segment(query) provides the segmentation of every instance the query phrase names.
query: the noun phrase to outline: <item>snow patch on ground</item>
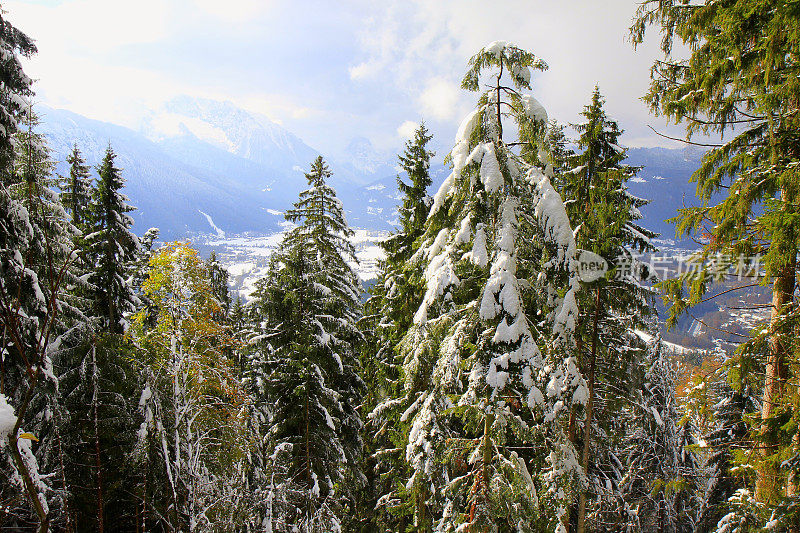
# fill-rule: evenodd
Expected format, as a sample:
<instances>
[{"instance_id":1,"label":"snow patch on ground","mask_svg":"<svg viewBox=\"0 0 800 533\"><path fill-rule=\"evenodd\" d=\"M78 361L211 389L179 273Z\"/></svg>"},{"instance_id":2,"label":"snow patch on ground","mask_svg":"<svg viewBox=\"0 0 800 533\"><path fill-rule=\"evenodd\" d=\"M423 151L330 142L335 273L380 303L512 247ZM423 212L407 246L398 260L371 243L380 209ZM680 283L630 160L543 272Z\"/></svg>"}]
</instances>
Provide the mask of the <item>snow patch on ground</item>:
<instances>
[{"instance_id":1,"label":"snow patch on ground","mask_svg":"<svg viewBox=\"0 0 800 533\"><path fill-rule=\"evenodd\" d=\"M229 282L234 299L239 296L246 300L250 298L255 288L256 281L267 274L269 266L269 259L273 252L279 247L284 235L293 226L290 222L284 231L270 235L258 234L250 234L231 236L220 235L195 238L194 244L205 256L212 250L216 252L217 258L229 273ZM358 263L351 264L364 282L377 278L379 271L378 262L385 257L379 243L388 236L389 232L363 229L354 229L354 235L351 240L356 250Z\"/></svg>"},{"instance_id":2,"label":"snow patch on ground","mask_svg":"<svg viewBox=\"0 0 800 533\"><path fill-rule=\"evenodd\" d=\"M698 353L697 349L690 348L677 344L665 341L662 341L662 345L669 351L676 355L684 355ZM649 343L653 339L653 335L641 330L635 330L636 335L640 337L644 342Z\"/></svg>"},{"instance_id":3,"label":"snow patch on ground","mask_svg":"<svg viewBox=\"0 0 800 533\"><path fill-rule=\"evenodd\" d=\"M226 234L222 229L215 225L211 216L204 212L200 210L197 211L204 216L207 220L209 224L216 233L218 237L224 238Z\"/></svg>"}]
</instances>

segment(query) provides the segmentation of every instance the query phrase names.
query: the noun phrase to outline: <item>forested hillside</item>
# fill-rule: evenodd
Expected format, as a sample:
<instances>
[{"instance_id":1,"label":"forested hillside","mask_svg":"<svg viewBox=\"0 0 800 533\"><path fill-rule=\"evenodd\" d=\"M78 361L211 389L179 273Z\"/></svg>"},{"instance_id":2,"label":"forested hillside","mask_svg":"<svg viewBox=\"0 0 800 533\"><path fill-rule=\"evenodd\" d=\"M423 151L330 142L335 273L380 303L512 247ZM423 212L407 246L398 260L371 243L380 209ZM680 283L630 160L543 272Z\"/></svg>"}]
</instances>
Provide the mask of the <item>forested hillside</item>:
<instances>
[{"instance_id":1,"label":"forested hillside","mask_svg":"<svg viewBox=\"0 0 800 533\"><path fill-rule=\"evenodd\" d=\"M648 0L640 4L627 37L636 48L657 32L663 57L652 66L650 89L642 97L652 112L686 127L683 151L623 147L624 130L599 86L574 105L580 121L564 125L553 119L537 97L537 82L548 68L546 59L506 41L492 41L469 58L460 86L472 103L440 163L434 163L436 139L424 120L414 126L396 160L387 162L366 138L344 143L349 157L334 164L274 121L209 99L173 98L136 131L35 104L37 86L24 70L38 45L0 11L0 527L6 531L220 532L747 532L800 530L797 262L800 227L800 2ZM245 284L241 265L228 271L220 258L227 239L262 239L264 253ZM164 221L165 233L141 220ZM211 232L201 247L190 239ZM263 220L262 234L247 235Z\"/></svg>"}]
</instances>

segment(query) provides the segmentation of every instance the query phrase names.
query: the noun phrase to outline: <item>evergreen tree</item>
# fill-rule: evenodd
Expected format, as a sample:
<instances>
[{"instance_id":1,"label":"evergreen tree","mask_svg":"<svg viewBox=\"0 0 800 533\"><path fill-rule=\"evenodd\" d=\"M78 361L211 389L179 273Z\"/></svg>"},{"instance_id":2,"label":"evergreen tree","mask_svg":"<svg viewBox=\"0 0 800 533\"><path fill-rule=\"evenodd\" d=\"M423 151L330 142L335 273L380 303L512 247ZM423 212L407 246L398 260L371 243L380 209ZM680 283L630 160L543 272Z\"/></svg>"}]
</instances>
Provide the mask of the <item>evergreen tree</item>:
<instances>
[{"instance_id":1,"label":"evergreen tree","mask_svg":"<svg viewBox=\"0 0 800 533\"><path fill-rule=\"evenodd\" d=\"M72 265L73 239L77 232L69 221L56 193L52 189L55 183L51 174L54 166L45 138L37 131L38 119L29 105L14 139L17 150L11 174L3 188L9 194L10 226L21 223L25 226L21 235L28 235L24 241L15 243L14 269L3 273L3 286L16 289L20 292L3 294L3 337L13 342L4 347L2 370L2 392L21 406L15 415L31 434L37 435L42 444L35 448L19 446L15 435L8 435L14 442L9 445L15 464L16 478L25 480L28 497L33 501L33 486L39 486L33 507L42 530L49 527L50 518L41 514L48 508L56 517L65 511L68 495L65 487L52 491L43 477L36 481L35 471L40 468L63 479L63 451L60 447L60 407L55 366L59 364L64 348L72 342L80 326L81 314L66 289L80 284ZM28 456L32 462L21 465L14 451Z\"/></svg>"},{"instance_id":2,"label":"evergreen tree","mask_svg":"<svg viewBox=\"0 0 800 533\"><path fill-rule=\"evenodd\" d=\"M765 371L755 499L774 507L783 496L795 498L800 491L796 477L784 460L800 452L800 436L797 422L786 425L787 419L797 414L784 384L796 380L789 362L791 336L785 328L785 315L794 305L800 197L798 166L797 132L800 118L798 93L800 12L794 3L763 0L706 1L694 4L680 0L648 0L641 5L631 30L634 44L642 43L648 25L654 24L663 32L662 47L666 57L653 65L651 87L645 98L653 111L686 124L687 139L696 133L731 133L726 142L709 150L693 177L702 206L680 210L678 232L706 234L707 238L699 259L708 259L717 253L735 266L742 258L762 257L766 275L762 282L772 284L772 313L764 335L769 345L762 363ZM706 270L699 275L676 280L666 287L672 300L671 323L688 307L700 302L713 276ZM691 55L682 61L670 56L674 40L689 46ZM692 285L687 296L683 287Z\"/></svg>"},{"instance_id":3,"label":"evergreen tree","mask_svg":"<svg viewBox=\"0 0 800 533\"><path fill-rule=\"evenodd\" d=\"M73 224L78 228L86 228L90 225L92 183L89 166L85 162L77 146L75 144L72 151L66 160L70 167L69 176L60 180L61 196L61 201L71 218Z\"/></svg>"},{"instance_id":4,"label":"evergreen tree","mask_svg":"<svg viewBox=\"0 0 800 533\"><path fill-rule=\"evenodd\" d=\"M677 363L671 356L657 335L650 342L647 359L644 363L646 371L642 386L626 411L627 423L630 429L622 455L625 468L621 482L624 505L618 509L620 529L624 531L659 531L679 533L694 531L699 487L697 483L698 465L691 448L696 444L690 423L683 422L675 394L679 371Z\"/></svg>"},{"instance_id":5,"label":"evergreen tree","mask_svg":"<svg viewBox=\"0 0 800 533\"><path fill-rule=\"evenodd\" d=\"M300 223L286 235L276 256L259 302L272 350L264 364L266 369L265 398L270 404L268 432L272 493L270 515L280 517L281 521L270 526L279 531L342 531L354 489L364 480L356 468L361 450L361 422L356 410L362 384L354 367L356 348L361 336L356 324L360 311L360 283L348 261L355 262L354 248L348 239L353 234L346 222L342 205L327 182L331 174L322 158L317 157L306 176L309 185L286 215L287 221Z\"/></svg>"},{"instance_id":6,"label":"evergreen tree","mask_svg":"<svg viewBox=\"0 0 800 533\"><path fill-rule=\"evenodd\" d=\"M106 330L113 333L123 332L124 314L135 310L138 302L129 280L130 275L129 268L139 248L139 240L130 230L133 223L132 218L127 214L135 209L127 204L128 200L120 191L125 184L120 169L115 166L116 155L109 145L99 167L97 185L93 193L92 232L87 237L91 257L96 266L88 278L93 287L93 306L94 315L100 318Z\"/></svg>"},{"instance_id":7,"label":"evergreen tree","mask_svg":"<svg viewBox=\"0 0 800 533\"><path fill-rule=\"evenodd\" d=\"M402 452L406 449L407 424L400 421L402 414L413 402L422 384L417 382L413 388L405 388L398 363L397 345L412 323L412 317L422 298L422 270L410 261L416 250L416 242L422 234L432 199L426 192L431 183L429 174L430 160L433 155L426 147L432 137L422 123L407 143L403 154L399 156L400 165L408 178L408 183L397 177L398 190L404 195L399 210L399 229L380 244L387 258L381 263L381 272L372 291L372 296L365 305L365 316L362 323L369 342L364 342L364 353L361 366L362 376L367 384L367 393L362 404L368 414L366 454L369 468L375 475L371 479L367 500L362 506L367 507L364 528L377 528L379 522L385 527L396 530L404 530L406 517L412 508L415 515L424 515L424 494L408 494L402 480L409 476ZM412 500L414 505L398 505L404 500ZM377 505L379 516L371 517Z\"/></svg>"},{"instance_id":8,"label":"evergreen tree","mask_svg":"<svg viewBox=\"0 0 800 533\"><path fill-rule=\"evenodd\" d=\"M6 20L4 12L0 12L0 47L3 52L0 56L0 81L3 85L0 89L0 144L0 180L5 186L10 183L12 164L15 158L15 150L12 136L17 132L20 119L30 106L28 99L33 96L32 81L24 72L19 57L29 58L38 51L33 40Z\"/></svg>"},{"instance_id":9,"label":"evergreen tree","mask_svg":"<svg viewBox=\"0 0 800 533\"><path fill-rule=\"evenodd\" d=\"M750 432L746 421L747 417L758 415L758 404L753 391L741 372L735 371L735 361L729 361L725 373L731 378L739 378L739 383L729 383L725 381L721 382L717 401L713 408L715 422L712 431L704 437L705 445L710 448L710 455L704 464L710 479L704 493L696 531L701 532L713 532L722 518L731 510L729 506L738 490L745 488L742 477L735 475L734 467L745 458L741 456L749 446Z\"/></svg>"},{"instance_id":10,"label":"evergreen tree","mask_svg":"<svg viewBox=\"0 0 800 533\"><path fill-rule=\"evenodd\" d=\"M50 458L51 446L33 448L28 438L36 434L48 439L51 427L37 411L42 406L52 407L56 382L53 372L53 363L65 324L62 314L76 311L67 301L64 287L72 278L68 279L70 226L61 216L63 210L50 189L52 164L46 144L36 130L37 120L26 98L32 96L31 81L21 69L20 56L28 57L36 51L33 41L5 20L0 11L0 81L0 205L0 334L4 340L0 360L0 393L7 414L13 420L0 437L3 450L9 454L3 475L14 482L0 486L3 501L12 503L6 507L8 527L30 527L38 521L38 531L48 531L51 506L55 514L64 510L65 491L53 491L44 477L39 475L40 463Z\"/></svg>"},{"instance_id":11,"label":"evergreen tree","mask_svg":"<svg viewBox=\"0 0 800 533\"><path fill-rule=\"evenodd\" d=\"M217 259L215 251L212 251L208 261L208 267L210 275L210 280L213 292L219 303L220 309L221 317L227 317L231 307L231 303L228 285L229 274L222 266Z\"/></svg>"},{"instance_id":12,"label":"evergreen tree","mask_svg":"<svg viewBox=\"0 0 800 533\"><path fill-rule=\"evenodd\" d=\"M547 117L538 101L521 91L530 90L531 69L541 70L547 66L532 54L504 42L494 42L474 56L461 86L476 92L484 69L496 69L489 90L480 95L477 109L462 122L449 158L454 168L434 198L420 246L414 257L424 268L425 294L403 343L405 383L429 383L402 416L411 426L405 455L413 471L407 485L425 487L428 502L442 501L442 511L435 510L438 531L492 528L531 531L543 527L554 527L565 520L565 499L579 470L572 446L563 432L561 420L573 399L585 396L585 383L571 355L577 281L570 269L576 249L564 204L551 184L552 166L546 162L544 170L525 161L503 141L503 118L509 116L517 124L528 120L541 126L527 137L526 151L547 162L542 133ZM550 455L532 453L530 449L552 449Z\"/></svg>"},{"instance_id":13,"label":"evergreen tree","mask_svg":"<svg viewBox=\"0 0 800 533\"><path fill-rule=\"evenodd\" d=\"M605 500L618 500L614 445L622 437L614 431L623 429L616 424L616 414L625 400L624 395L633 393L635 385L637 362L644 357L645 347L635 330L648 330L654 292L643 285L647 274L635 255L655 250L649 240L656 235L636 223L642 216L639 210L647 202L631 195L625 183L640 169L624 164L625 152L618 144L622 132L615 121L608 118L603 108L603 99L597 87L582 114L586 121L575 126L580 135L578 142L579 153L568 158L570 169L563 173L561 188L571 221L582 221L575 234L578 247L598 255L611 267L611 273L596 280L587 279L578 298L579 314L576 330L579 365L588 382L588 397L583 413L583 435L578 439L576 413L572 413L569 425L572 440L582 447L581 463L590 485L578 493L577 532L587 531L587 496L596 498L596 508ZM595 521L602 522L602 518L595 516Z\"/></svg>"}]
</instances>

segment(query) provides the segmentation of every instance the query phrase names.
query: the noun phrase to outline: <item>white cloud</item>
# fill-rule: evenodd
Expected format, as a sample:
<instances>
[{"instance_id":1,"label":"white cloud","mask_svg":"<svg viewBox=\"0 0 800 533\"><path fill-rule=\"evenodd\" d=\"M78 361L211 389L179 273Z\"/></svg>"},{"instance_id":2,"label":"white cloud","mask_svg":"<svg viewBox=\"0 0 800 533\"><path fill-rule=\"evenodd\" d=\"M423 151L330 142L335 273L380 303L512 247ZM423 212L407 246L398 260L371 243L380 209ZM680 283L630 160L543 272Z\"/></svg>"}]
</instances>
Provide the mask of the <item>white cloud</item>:
<instances>
[{"instance_id":1,"label":"white cloud","mask_svg":"<svg viewBox=\"0 0 800 533\"><path fill-rule=\"evenodd\" d=\"M27 73L36 80L37 100L94 118L133 127L150 110L178 94L226 100L275 119L319 149L335 152L356 136L367 135L376 147L388 151L398 149L405 119L428 120L437 153L445 153L461 116L474 106L476 96L458 88L470 56L487 43L497 39L510 40L544 58L551 70L533 75L534 92L552 117L562 122L577 122L596 82L607 99L607 111L626 131L624 144L655 145L666 143L646 128L647 123L674 136L681 130L665 128L663 121L653 119L639 98L647 89L649 66L655 54L657 37L636 53L624 38L636 5L628 0L574 0L568 4L525 0L505 0L491 4L481 0L388 0L378 3L367 0L314 4L314 8L275 0L65 0L46 4L29 0L8 0L2 3L8 20L38 40L39 54L24 62Z\"/></svg>"},{"instance_id":2,"label":"white cloud","mask_svg":"<svg viewBox=\"0 0 800 533\"><path fill-rule=\"evenodd\" d=\"M426 84L425 88L420 95L418 99L423 115L442 121L455 119L458 108L459 100L462 94L458 84L443 78L431 78Z\"/></svg>"},{"instance_id":3,"label":"white cloud","mask_svg":"<svg viewBox=\"0 0 800 533\"><path fill-rule=\"evenodd\" d=\"M237 22L243 22L271 8L272 1L264 0L194 0L195 5L206 13L215 17L226 20Z\"/></svg>"},{"instance_id":4,"label":"white cloud","mask_svg":"<svg viewBox=\"0 0 800 533\"><path fill-rule=\"evenodd\" d=\"M154 42L167 35L167 21L170 8L164 0L139 0L135 2L100 0L72 0L49 6L13 0L5 2L3 6L9 13L9 19L19 28L30 33L36 40L41 51L51 48L75 50L86 53L98 53L129 44Z\"/></svg>"},{"instance_id":5,"label":"white cloud","mask_svg":"<svg viewBox=\"0 0 800 533\"><path fill-rule=\"evenodd\" d=\"M593 88L597 83L607 99L607 110L638 143L647 138L655 146L664 142L646 128L646 124L655 123L646 106L640 99L649 86L649 68L654 58L659 57L657 31L636 52L627 39L629 25L637 6L629 0L575 0L567 4L541 1L509 0L489 4L478 0L396 0L383 17L379 14L362 30L361 43L367 57L353 69L357 74L354 79L387 77L403 91L415 98L421 111L432 118L455 122L466 101L474 103L474 99L459 89L456 83L466 70L468 58L489 42L499 39L510 41L544 59L550 66L548 71L534 74L532 82L534 93L547 109L550 116L564 123L578 122L584 105L588 103ZM375 35L385 35L380 41ZM667 131L680 132L673 127Z\"/></svg>"},{"instance_id":6,"label":"white cloud","mask_svg":"<svg viewBox=\"0 0 800 533\"><path fill-rule=\"evenodd\" d=\"M419 126L417 122L406 120L397 128L397 132L399 136L403 139L411 139L414 135Z\"/></svg>"}]
</instances>

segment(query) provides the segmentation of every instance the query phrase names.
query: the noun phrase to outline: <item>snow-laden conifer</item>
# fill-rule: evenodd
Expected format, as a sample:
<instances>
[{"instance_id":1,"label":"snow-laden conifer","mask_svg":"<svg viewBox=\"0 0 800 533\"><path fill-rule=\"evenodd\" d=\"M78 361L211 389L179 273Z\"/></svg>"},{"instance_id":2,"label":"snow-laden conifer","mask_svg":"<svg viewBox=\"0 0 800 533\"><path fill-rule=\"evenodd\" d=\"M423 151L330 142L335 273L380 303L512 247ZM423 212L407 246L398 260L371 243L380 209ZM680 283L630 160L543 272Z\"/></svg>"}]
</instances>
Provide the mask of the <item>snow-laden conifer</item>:
<instances>
[{"instance_id":1,"label":"snow-laden conifer","mask_svg":"<svg viewBox=\"0 0 800 533\"><path fill-rule=\"evenodd\" d=\"M571 439L582 447L581 463L590 485L580 488L577 509L577 532L582 533L593 528L587 522L598 525L606 521L601 515L604 507L615 513L620 500L617 443L625 430L618 422L618 413L635 389L639 364L645 358L645 344L636 332L649 329L655 294L649 272L639 259L641 254L655 251L650 239L656 235L640 226L641 208L648 201L632 196L626 184L641 169L625 164L625 149L618 145L622 132L617 123L606 115L599 90L595 87L591 100L582 113L585 121L574 126L580 134L577 144L579 153L566 157L566 169L559 175L559 183L571 219L576 226L575 236L578 247L599 256L609 268L608 274L585 280L577 299L580 311L576 328L578 359L579 365L588 382L588 396L585 408L571 412L569 427ZM583 432L577 435L582 422Z\"/></svg>"},{"instance_id":2,"label":"snow-laden conifer","mask_svg":"<svg viewBox=\"0 0 800 533\"><path fill-rule=\"evenodd\" d=\"M270 350L264 354L264 395L269 404L268 434L270 465L270 526L275 531L341 531L347 518L348 495L364 480L356 468L361 448L361 421L356 409L363 384L356 374L356 346L361 336L356 324L360 313L360 282L351 265L356 259L342 205L332 188L326 183L331 174L320 156L306 175L309 185L286 215L287 220L298 224L285 237L271 264L271 271L261 290L259 305L263 311L263 327L269 338Z\"/></svg>"},{"instance_id":3,"label":"snow-laden conifer","mask_svg":"<svg viewBox=\"0 0 800 533\"><path fill-rule=\"evenodd\" d=\"M533 55L505 42L491 43L472 58L462 86L478 92L484 69L494 70L488 90L481 94L477 108L461 122L449 159L454 167L434 198L425 229L424 242L413 258L423 266L426 292L402 345L405 356L404 373L408 386L428 375L430 383L403 415L412 422L406 456L414 471L408 485L423 484L445 502L436 527L443 531L503 525L522 531L560 527L565 518L570 481L581 475L572 444L567 440L562 423L572 402L586 399L585 383L573 356L573 333L577 311L575 297L580 285L575 274L575 241L562 199L551 183L553 172L540 135L526 148L538 155L545 168L526 163L504 140L523 121L538 123L543 131L548 117L542 106L529 93L531 72L547 66Z\"/></svg>"},{"instance_id":4,"label":"snow-laden conifer","mask_svg":"<svg viewBox=\"0 0 800 533\"><path fill-rule=\"evenodd\" d=\"M674 532L693 531L697 520L699 469L692 447L696 444L691 423L683 420L682 411L675 396L680 367L658 335L649 341L644 381L626 416L631 431L624 441L625 445L621 455L625 468L620 485L624 505L619 511L619 523L634 531L649 531L653 530Z\"/></svg>"},{"instance_id":5,"label":"snow-laden conifer","mask_svg":"<svg viewBox=\"0 0 800 533\"><path fill-rule=\"evenodd\" d=\"M121 191L124 185L121 168L116 167L116 155L109 144L102 161L97 169L98 175L96 186L93 192L93 209L91 219L91 232L86 237L89 249L89 254L95 266L87 279L93 286L93 314L101 319L107 331L118 333L124 331L125 314L134 311L138 302L132 287L130 267L139 249L139 240L131 231L133 221L129 213L135 209L127 203L128 199Z\"/></svg>"},{"instance_id":6,"label":"snow-laden conifer","mask_svg":"<svg viewBox=\"0 0 800 533\"><path fill-rule=\"evenodd\" d=\"M408 476L408 463L404 460L410 421L402 416L415 400L420 390L428 387L429 379L420 380L412 387L405 388L397 345L412 323L413 315L421 301L423 284L422 269L410 260L418 248L432 202L427 189L431 185L430 162L433 153L426 148L432 137L423 123L406 143L403 154L399 156L399 162L405 176L397 176L398 191L402 194L402 204L398 207L399 221L397 230L380 244L386 256L381 263L381 272L371 292L372 296L365 305L365 315L361 322L366 338L361 370L367 389L363 404L367 416L366 431L365 463L374 475L366 489L365 499L371 512L363 519L377 527L386 527L393 530L402 529L407 521L414 520L419 528L428 527L431 517L428 508L436 506L429 499L425 485L406 487L404 481Z\"/></svg>"}]
</instances>

